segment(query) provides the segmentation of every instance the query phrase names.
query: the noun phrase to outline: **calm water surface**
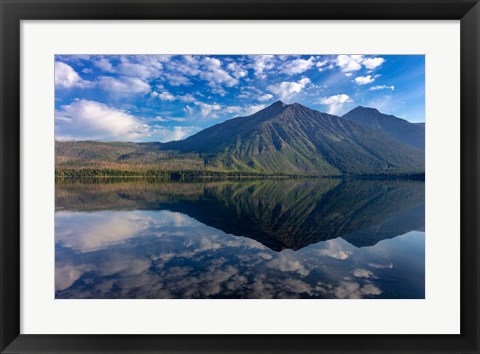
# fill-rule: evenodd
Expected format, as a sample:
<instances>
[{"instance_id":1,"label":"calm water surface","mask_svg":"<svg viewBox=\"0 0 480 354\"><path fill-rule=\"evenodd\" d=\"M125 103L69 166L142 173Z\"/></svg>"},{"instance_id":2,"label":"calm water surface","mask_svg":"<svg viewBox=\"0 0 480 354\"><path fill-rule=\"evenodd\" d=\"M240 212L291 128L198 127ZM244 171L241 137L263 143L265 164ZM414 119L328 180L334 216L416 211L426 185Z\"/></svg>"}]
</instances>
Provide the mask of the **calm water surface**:
<instances>
[{"instance_id":1,"label":"calm water surface","mask_svg":"<svg viewBox=\"0 0 480 354\"><path fill-rule=\"evenodd\" d=\"M424 298L425 286L424 182L407 180L342 180L336 179L169 182L111 179L59 180L56 184L55 246L56 252L56 298L65 299L92 298L384 298Z\"/></svg>"}]
</instances>

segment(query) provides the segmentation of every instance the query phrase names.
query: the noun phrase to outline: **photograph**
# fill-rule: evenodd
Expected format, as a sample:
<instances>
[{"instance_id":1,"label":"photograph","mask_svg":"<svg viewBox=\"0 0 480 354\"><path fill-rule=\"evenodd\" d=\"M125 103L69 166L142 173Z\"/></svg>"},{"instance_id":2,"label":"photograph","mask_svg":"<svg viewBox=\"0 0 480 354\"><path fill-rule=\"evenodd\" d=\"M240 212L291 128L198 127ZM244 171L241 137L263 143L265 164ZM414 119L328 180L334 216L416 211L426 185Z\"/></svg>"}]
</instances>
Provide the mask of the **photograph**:
<instances>
[{"instance_id":1,"label":"photograph","mask_svg":"<svg viewBox=\"0 0 480 354\"><path fill-rule=\"evenodd\" d=\"M385 54L145 54L56 54L54 59L55 101L54 113L55 129L55 299L425 299L425 55Z\"/></svg>"}]
</instances>

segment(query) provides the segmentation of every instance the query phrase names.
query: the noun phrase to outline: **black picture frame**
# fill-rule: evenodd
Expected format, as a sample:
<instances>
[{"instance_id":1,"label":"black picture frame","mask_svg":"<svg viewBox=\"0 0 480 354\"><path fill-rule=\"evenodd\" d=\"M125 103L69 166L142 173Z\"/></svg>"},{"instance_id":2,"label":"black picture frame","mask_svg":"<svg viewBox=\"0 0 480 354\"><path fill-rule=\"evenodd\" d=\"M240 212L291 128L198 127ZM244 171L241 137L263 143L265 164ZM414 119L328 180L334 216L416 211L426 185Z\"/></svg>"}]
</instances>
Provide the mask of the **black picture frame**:
<instances>
[{"instance_id":1,"label":"black picture frame","mask_svg":"<svg viewBox=\"0 0 480 354\"><path fill-rule=\"evenodd\" d=\"M211 0L124 0L120 1L36 0L0 0L1 22L1 34L0 49L1 57L0 182L1 208L0 219L1 237L0 312L1 316L0 349L2 353L154 353L402 353L479 353L479 221L478 208L480 180L479 170L480 48L480 6L477 0L261 0L233 0L229 1ZM25 20L85 20L207 19L213 20L262 19L316 19L335 20L339 19L384 20L415 19L428 20L461 20L461 335L455 335L48 335L20 335L20 161L21 157L20 120L20 21Z\"/></svg>"}]
</instances>

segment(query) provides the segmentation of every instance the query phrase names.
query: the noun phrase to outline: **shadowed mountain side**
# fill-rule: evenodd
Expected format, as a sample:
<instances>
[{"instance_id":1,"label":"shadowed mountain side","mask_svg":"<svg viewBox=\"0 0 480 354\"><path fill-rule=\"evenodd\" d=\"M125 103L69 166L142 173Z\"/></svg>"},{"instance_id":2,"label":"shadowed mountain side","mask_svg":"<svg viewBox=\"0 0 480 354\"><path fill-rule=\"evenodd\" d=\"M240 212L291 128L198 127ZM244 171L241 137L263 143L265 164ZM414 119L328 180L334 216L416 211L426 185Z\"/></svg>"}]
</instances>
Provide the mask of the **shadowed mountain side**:
<instances>
[{"instance_id":1,"label":"shadowed mountain side","mask_svg":"<svg viewBox=\"0 0 480 354\"><path fill-rule=\"evenodd\" d=\"M347 113L342 118L364 125L369 128L386 134L400 142L404 143L419 149L424 150L425 148L425 123L411 123L405 120L392 115L387 115L380 112L377 109L364 107L359 106Z\"/></svg>"},{"instance_id":2,"label":"shadowed mountain side","mask_svg":"<svg viewBox=\"0 0 480 354\"><path fill-rule=\"evenodd\" d=\"M297 250L310 244L325 240L341 237L358 246L372 245L383 239L392 237L414 230L421 230L424 226L424 182L404 180L361 180L345 181L334 179L308 180L262 180L238 182L229 181L201 183L148 183L144 181L109 184L95 183L91 184L59 181L56 185L56 210L71 210L80 211L136 209L155 210L168 210L184 213L207 225L231 234L248 237L257 241L276 251L286 248Z\"/></svg>"}]
</instances>

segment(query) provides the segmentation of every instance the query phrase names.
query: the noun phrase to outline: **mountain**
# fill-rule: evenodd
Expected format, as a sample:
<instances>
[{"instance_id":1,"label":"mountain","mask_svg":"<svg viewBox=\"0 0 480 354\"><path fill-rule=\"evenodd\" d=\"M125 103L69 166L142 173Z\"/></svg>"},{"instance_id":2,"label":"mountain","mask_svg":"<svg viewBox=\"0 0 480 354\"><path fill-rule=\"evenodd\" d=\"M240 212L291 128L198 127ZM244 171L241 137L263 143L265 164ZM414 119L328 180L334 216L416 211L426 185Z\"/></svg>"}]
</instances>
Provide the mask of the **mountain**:
<instances>
[{"instance_id":1,"label":"mountain","mask_svg":"<svg viewBox=\"0 0 480 354\"><path fill-rule=\"evenodd\" d=\"M387 115L380 112L376 109L359 106L349 112L342 117L353 122L362 124L374 130L384 133L393 138L401 142L423 150L425 149L425 123L411 123L405 120L392 115Z\"/></svg>"},{"instance_id":2,"label":"mountain","mask_svg":"<svg viewBox=\"0 0 480 354\"><path fill-rule=\"evenodd\" d=\"M341 174L373 174L411 172L424 171L424 152L396 140L381 131L373 130L355 122L311 109L297 103L288 105L279 101L249 117L238 117L206 129L184 140L163 144L160 150L172 150L188 153L196 152L201 154L208 166L247 171L279 172L286 171L326 175Z\"/></svg>"},{"instance_id":3,"label":"mountain","mask_svg":"<svg viewBox=\"0 0 480 354\"><path fill-rule=\"evenodd\" d=\"M308 174L325 176L340 175L371 175L424 173L424 151L401 142L382 132L340 117L316 111L296 103L288 105L280 101L250 116L234 118L208 128L184 140L165 143L141 143L56 142L57 169L66 168L104 168L125 170L133 167L137 169L215 171L235 171L243 173L284 174Z\"/></svg>"}]
</instances>

